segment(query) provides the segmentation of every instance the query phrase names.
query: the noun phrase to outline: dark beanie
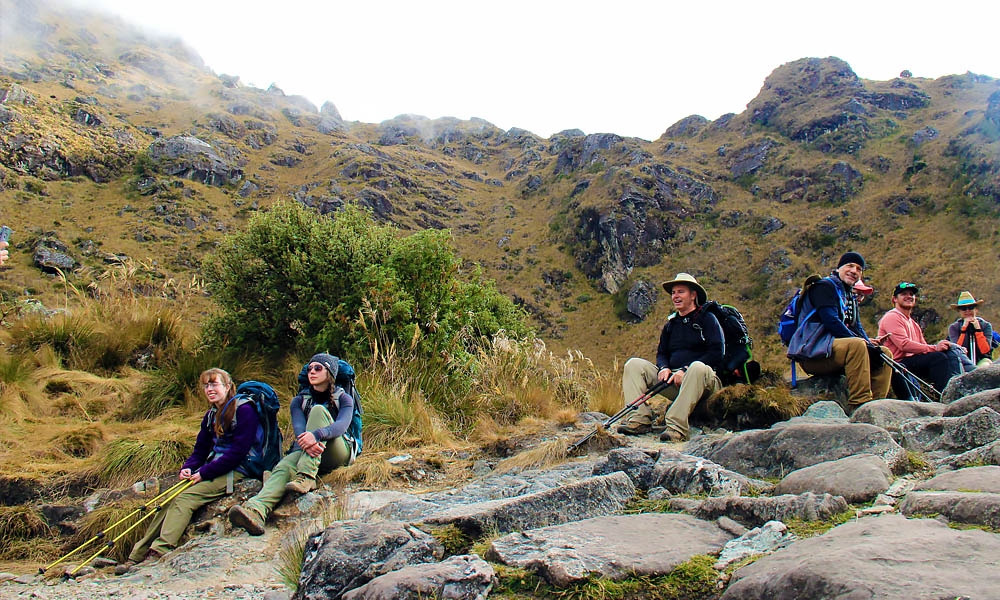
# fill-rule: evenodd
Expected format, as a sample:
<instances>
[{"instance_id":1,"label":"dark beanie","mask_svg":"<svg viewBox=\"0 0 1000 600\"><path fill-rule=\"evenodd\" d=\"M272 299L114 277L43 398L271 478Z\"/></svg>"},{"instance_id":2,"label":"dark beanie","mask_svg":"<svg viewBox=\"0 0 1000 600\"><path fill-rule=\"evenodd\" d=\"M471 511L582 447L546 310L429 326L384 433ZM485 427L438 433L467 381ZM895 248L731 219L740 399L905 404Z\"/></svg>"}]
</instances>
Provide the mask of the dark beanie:
<instances>
[{"instance_id":1,"label":"dark beanie","mask_svg":"<svg viewBox=\"0 0 1000 600\"><path fill-rule=\"evenodd\" d=\"M853 263L857 264L864 270L866 267L864 258L857 252L850 251L842 255L837 266L838 269L846 264Z\"/></svg>"},{"instance_id":2,"label":"dark beanie","mask_svg":"<svg viewBox=\"0 0 1000 600\"><path fill-rule=\"evenodd\" d=\"M325 353L320 353L315 355L310 359L309 363L318 363L324 366L330 373L332 378L335 379L338 373L338 367L339 359L335 356Z\"/></svg>"}]
</instances>

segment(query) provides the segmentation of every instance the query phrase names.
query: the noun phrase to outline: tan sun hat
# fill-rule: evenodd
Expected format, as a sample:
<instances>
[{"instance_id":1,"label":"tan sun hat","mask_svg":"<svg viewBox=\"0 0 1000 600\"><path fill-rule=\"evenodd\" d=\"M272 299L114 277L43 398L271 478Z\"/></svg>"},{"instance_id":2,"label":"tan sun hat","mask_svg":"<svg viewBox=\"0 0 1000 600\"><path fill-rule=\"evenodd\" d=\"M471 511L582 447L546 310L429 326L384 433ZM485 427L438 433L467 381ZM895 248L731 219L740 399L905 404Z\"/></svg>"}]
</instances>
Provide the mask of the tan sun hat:
<instances>
[{"instance_id":1,"label":"tan sun hat","mask_svg":"<svg viewBox=\"0 0 1000 600\"><path fill-rule=\"evenodd\" d=\"M962 291L959 296L957 302L951 305L951 308L960 310L966 308L975 308L979 305L984 303L982 299L976 300L969 291Z\"/></svg>"},{"instance_id":2,"label":"tan sun hat","mask_svg":"<svg viewBox=\"0 0 1000 600\"><path fill-rule=\"evenodd\" d=\"M683 272L677 274L673 280L661 283L663 288L667 293L670 293L673 286L679 283L686 284L696 291L699 305L704 304L707 300L707 294L705 290L697 281L693 276L687 273Z\"/></svg>"}]
</instances>

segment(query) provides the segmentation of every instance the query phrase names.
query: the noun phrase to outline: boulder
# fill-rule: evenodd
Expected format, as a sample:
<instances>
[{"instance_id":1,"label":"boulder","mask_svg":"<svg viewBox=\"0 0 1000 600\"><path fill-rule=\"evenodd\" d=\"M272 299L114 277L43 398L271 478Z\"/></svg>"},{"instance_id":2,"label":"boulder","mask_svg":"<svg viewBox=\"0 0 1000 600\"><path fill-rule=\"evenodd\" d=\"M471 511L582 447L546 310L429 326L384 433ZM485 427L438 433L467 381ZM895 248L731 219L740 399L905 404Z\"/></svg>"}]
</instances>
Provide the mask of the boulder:
<instances>
[{"instance_id":1,"label":"boulder","mask_svg":"<svg viewBox=\"0 0 1000 600\"><path fill-rule=\"evenodd\" d=\"M982 466L980 467L970 467L944 473L916 485L913 490L921 491L930 490L953 491L984 492L1000 494L1000 466Z\"/></svg>"},{"instance_id":2,"label":"boulder","mask_svg":"<svg viewBox=\"0 0 1000 600\"><path fill-rule=\"evenodd\" d=\"M626 307L627 311L639 321L643 321L655 306L658 295L657 288L648 282L644 281L636 281L628 293Z\"/></svg>"},{"instance_id":3,"label":"boulder","mask_svg":"<svg viewBox=\"0 0 1000 600\"><path fill-rule=\"evenodd\" d=\"M647 490L653 487L652 482L653 470L659 455L655 453L651 456L649 451L634 447L611 449L605 458L598 461L594 466L593 475L605 475L616 472L624 472L632 481L637 488Z\"/></svg>"},{"instance_id":4,"label":"boulder","mask_svg":"<svg viewBox=\"0 0 1000 600\"><path fill-rule=\"evenodd\" d=\"M988 407L981 407L965 416L916 419L903 423L901 430L904 446L909 449L923 452L940 451L951 453L963 452L994 442L1000 435L1000 413Z\"/></svg>"},{"instance_id":5,"label":"boulder","mask_svg":"<svg viewBox=\"0 0 1000 600\"><path fill-rule=\"evenodd\" d=\"M767 482L759 480L752 480L736 472L727 469L707 459L680 453L672 450L663 450L651 473L650 487L661 487L673 494L689 494L693 495L706 494L712 496L733 496L770 491L773 486Z\"/></svg>"},{"instance_id":6,"label":"boulder","mask_svg":"<svg viewBox=\"0 0 1000 600\"><path fill-rule=\"evenodd\" d=\"M951 469L964 467L972 465L1000 465L1000 439L987 445L978 447L963 453L946 457L938 463L939 468L949 468Z\"/></svg>"},{"instance_id":7,"label":"boulder","mask_svg":"<svg viewBox=\"0 0 1000 600\"><path fill-rule=\"evenodd\" d=\"M607 475L593 477L557 488L522 496L467 505L461 505L427 518L426 523L440 525L453 524L471 537L479 537L488 531L506 532L541 527L621 512L636 493L635 486L626 474L618 472Z\"/></svg>"},{"instance_id":8,"label":"boulder","mask_svg":"<svg viewBox=\"0 0 1000 600\"><path fill-rule=\"evenodd\" d=\"M892 473L882 458L872 455L857 455L821 463L795 471L786 476L774 489L775 494L827 493L836 496L842 496L850 503L856 504L870 501L889 488L891 481Z\"/></svg>"},{"instance_id":9,"label":"boulder","mask_svg":"<svg viewBox=\"0 0 1000 600\"><path fill-rule=\"evenodd\" d=\"M920 402L892 399L881 399L862 404L851 414L850 421L854 423L866 423L877 426L892 432L898 432L903 422L912 419L924 417L939 417L945 411L946 406L939 403Z\"/></svg>"},{"instance_id":10,"label":"boulder","mask_svg":"<svg viewBox=\"0 0 1000 600\"><path fill-rule=\"evenodd\" d=\"M379 576L413 564L436 562L442 558L444 551L441 545L435 538L406 523L390 521L367 523L356 521L343 521L309 538L306 544L302 569L295 598L299 600L322 598L339 598L345 593L366 583Z\"/></svg>"},{"instance_id":11,"label":"boulder","mask_svg":"<svg viewBox=\"0 0 1000 600\"><path fill-rule=\"evenodd\" d=\"M66 273L74 270L78 265L77 261L69 254L69 248L61 242L53 238L42 238L37 242L33 256L33 264L42 271L51 274L56 274L60 271Z\"/></svg>"},{"instance_id":12,"label":"boulder","mask_svg":"<svg viewBox=\"0 0 1000 600\"><path fill-rule=\"evenodd\" d=\"M996 596L996 574L1000 569L1000 536L978 530L956 531L935 520L909 520L896 514L856 520L837 527L823 535L799 541L736 571L729 586L721 596L722 600L805 600L871 598L882 600L911 600L915 598L990 598Z\"/></svg>"},{"instance_id":13,"label":"boulder","mask_svg":"<svg viewBox=\"0 0 1000 600\"><path fill-rule=\"evenodd\" d=\"M512 533L493 541L485 556L489 560L536 571L553 585L564 586L583 581L594 575L614 580L635 576L654 576L667 574L695 555L718 552L732 536L714 523L679 514L646 513L642 514L601 517L528 531Z\"/></svg>"},{"instance_id":14,"label":"boulder","mask_svg":"<svg viewBox=\"0 0 1000 600\"><path fill-rule=\"evenodd\" d=\"M966 396L987 390L1000 389L1000 362L994 362L989 365L978 368L970 372L952 378L947 385L942 393L941 403L948 404Z\"/></svg>"},{"instance_id":15,"label":"boulder","mask_svg":"<svg viewBox=\"0 0 1000 600\"><path fill-rule=\"evenodd\" d=\"M867 424L813 423L787 424L767 430L752 430L721 438L699 437L685 445L685 452L706 458L736 472L755 477L780 477L789 472L820 463L859 454L871 454L881 457L894 472L900 472L906 465L906 453L886 430Z\"/></svg>"},{"instance_id":16,"label":"boulder","mask_svg":"<svg viewBox=\"0 0 1000 600\"><path fill-rule=\"evenodd\" d=\"M716 570L723 571L731 564L752 557L769 553L786 546L796 539L794 535L789 532L787 526L779 521L769 521L760 527L755 528L726 543L714 566Z\"/></svg>"},{"instance_id":17,"label":"boulder","mask_svg":"<svg viewBox=\"0 0 1000 600\"><path fill-rule=\"evenodd\" d=\"M1000 414L1000 388L985 390L967 395L951 403L944 406L943 416L950 417L960 416L968 414L982 407L988 407Z\"/></svg>"},{"instance_id":18,"label":"boulder","mask_svg":"<svg viewBox=\"0 0 1000 600\"><path fill-rule=\"evenodd\" d=\"M450 556L440 563L424 563L405 567L378 577L366 584L343 595L343 600L421 600L429 598L481 600L486 598L493 585L496 575L491 565L475 555Z\"/></svg>"},{"instance_id":19,"label":"boulder","mask_svg":"<svg viewBox=\"0 0 1000 600\"><path fill-rule=\"evenodd\" d=\"M901 513L907 516L942 516L952 522L986 526L994 529L1000 529L1000 493L956 491L912 491L904 498L899 507Z\"/></svg>"},{"instance_id":20,"label":"boulder","mask_svg":"<svg viewBox=\"0 0 1000 600\"><path fill-rule=\"evenodd\" d=\"M825 520L848 509L848 504L843 497L826 494L819 495L808 492L798 495L784 495L769 497L718 497L706 499L698 504L692 514L700 519L713 520L726 516L748 527L758 527L769 521L776 520L796 519L804 521L818 521Z\"/></svg>"}]
</instances>

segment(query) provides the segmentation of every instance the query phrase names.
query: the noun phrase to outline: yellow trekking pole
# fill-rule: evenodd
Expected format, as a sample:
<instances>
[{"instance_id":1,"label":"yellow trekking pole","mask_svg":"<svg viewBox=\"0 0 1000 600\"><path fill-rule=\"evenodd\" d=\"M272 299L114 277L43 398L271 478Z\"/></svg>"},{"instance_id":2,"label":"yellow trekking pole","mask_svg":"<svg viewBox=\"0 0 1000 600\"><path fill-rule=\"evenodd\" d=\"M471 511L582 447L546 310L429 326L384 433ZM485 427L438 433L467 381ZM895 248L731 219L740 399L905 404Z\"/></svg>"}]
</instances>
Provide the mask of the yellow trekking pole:
<instances>
[{"instance_id":1,"label":"yellow trekking pole","mask_svg":"<svg viewBox=\"0 0 1000 600\"><path fill-rule=\"evenodd\" d=\"M176 484L153 498L143 505L96 534L91 538L67 554L47 566L39 568L39 573L43 574L50 569L58 565L96 541L108 535L111 530L140 512L147 510L159 499L169 494L186 482L182 480Z\"/></svg>"},{"instance_id":2,"label":"yellow trekking pole","mask_svg":"<svg viewBox=\"0 0 1000 600\"><path fill-rule=\"evenodd\" d=\"M65 575L67 578L72 577L83 567L95 559L104 552L113 548L116 542L147 519L150 516L158 512L177 496L191 486L194 482L188 479L170 489L178 488L165 500L161 503L155 506L154 509L146 514L111 540L107 542L96 552L71 571Z\"/></svg>"}]
</instances>

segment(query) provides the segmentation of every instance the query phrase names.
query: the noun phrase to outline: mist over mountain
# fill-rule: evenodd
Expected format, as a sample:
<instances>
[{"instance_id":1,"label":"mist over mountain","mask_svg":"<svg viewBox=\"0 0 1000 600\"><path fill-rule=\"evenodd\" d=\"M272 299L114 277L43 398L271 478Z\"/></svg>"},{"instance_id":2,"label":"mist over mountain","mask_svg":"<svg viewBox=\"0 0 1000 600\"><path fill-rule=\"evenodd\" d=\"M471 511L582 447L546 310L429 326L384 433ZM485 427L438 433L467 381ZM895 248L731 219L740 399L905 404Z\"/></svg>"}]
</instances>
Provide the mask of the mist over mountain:
<instances>
[{"instance_id":1,"label":"mist over mountain","mask_svg":"<svg viewBox=\"0 0 1000 600\"><path fill-rule=\"evenodd\" d=\"M773 326L784 302L809 273L829 271L844 250L859 250L870 263L864 279L879 291L863 313L870 329L876 315L891 307L889 290L900 280L917 281L923 293L917 313L930 339L940 337L953 316L947 307L964 288L988 300L1000 297L997 214L1000 206L1000 80L971 73L924 80L904 72L891 81L864 81L838 58L804 58L775 68L743 112L710 120L694 115L668 125L656 141L568 130L545 139L521 129L502 130L485 121L403 115L377 124L345 121L332 102L317 107L303 97L242 85L238 74L213 74L192 49L175 40L153 36L105 15L39 2L0 0L0 221L15 228L13 263L0 282L3 295L35 294L51 306L66 292L39 257L39 247L60 258L60 269L80 290L110 265L128 258L139 262L153 290L198 276L200 260L223 235L242 228L248 216L280 200L299 202L329 216L346 203L359 203L402 230L449 229L468 265L477 263L531 314L540 336L557 352L575 348L606 364L636 354L651 355L668 308L658 284L682 270L694 274L715 299L736 305L747 315L762 362L779 368L785 362ZM203 307L185 307L196 320Z\"/></svg>"}]
</instances>

